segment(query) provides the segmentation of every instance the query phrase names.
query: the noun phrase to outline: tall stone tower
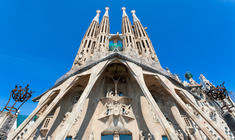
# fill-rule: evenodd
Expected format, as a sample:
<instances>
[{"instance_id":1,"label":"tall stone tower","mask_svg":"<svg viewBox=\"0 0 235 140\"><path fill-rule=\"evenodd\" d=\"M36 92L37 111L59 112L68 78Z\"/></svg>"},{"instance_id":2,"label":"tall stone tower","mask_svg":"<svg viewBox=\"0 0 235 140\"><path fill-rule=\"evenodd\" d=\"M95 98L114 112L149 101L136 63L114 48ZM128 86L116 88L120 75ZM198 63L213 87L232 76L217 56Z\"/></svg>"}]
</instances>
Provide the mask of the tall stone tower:
<instances>
[{"instance_id":1,"label":"tall stone tower","mask_svg":"<svg viewBox=\"0 0 235 140\"><path fill-rule=\"evenodd\" d=\"M54 86L33 100L38 102L38 106L35 109L29 116L14 132L9 135L9 140L46 140L62 140L66 139L87 140L105 140L109 139L120 140L168 140L208 140L227 140L234 139L233 134L232 125L228 126L223 114L228 111L230 118L234 117L234 103L226 96L227 101L231 107L225 109L221 108L221 104L211 98L209 92L213 89L213 85L202 75L200 84L195 82L190 74L186 75L189 79L190 83L181 81L178 77L169 71L162 68L150 39L144 27L136 16L135 11L132 11L133 21L133 25L123 7L121 34L110 34L109 13L108 15L109 8L106 8L101 22L99 22L100 11L98 10L82 40L71 70L59 79ZM28 124L37 115L37 120L32 124Z\"/></svg>"}]
</instances>

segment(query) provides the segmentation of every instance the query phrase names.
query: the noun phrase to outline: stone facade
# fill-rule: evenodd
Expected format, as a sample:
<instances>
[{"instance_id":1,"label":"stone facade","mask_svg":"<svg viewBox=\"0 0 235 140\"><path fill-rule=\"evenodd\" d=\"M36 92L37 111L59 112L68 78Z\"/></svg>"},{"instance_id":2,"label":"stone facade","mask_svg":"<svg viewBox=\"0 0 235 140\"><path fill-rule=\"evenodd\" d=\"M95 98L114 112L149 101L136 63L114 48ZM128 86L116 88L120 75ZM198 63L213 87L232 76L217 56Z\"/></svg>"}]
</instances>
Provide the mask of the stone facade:
<instances>
[{"instance_id":1,"label":"stone facade","mask_svg":"<svg viewBox=\"0 0 235 140\"><path fill-rule=\"evenodd\" d=\"M4 140L7 139L7 136L10 131L14 131L12 130L13 128L13 126L16 120L17 115L14 115L8 112L0 112L0 140Z\"/></svg>"},{"instance_id":2,"label":"stone facade","mask_svg":"<svg viewBox=\"0 0 235 140\"><path fill-rule=\"evenodd\" d=\"M13 132L9 134L8 140L62 140L66 139L87 140L101 140L104 135L112 135L114 140L120 140L122 135L130 135L132 140L159 140L163 139L178 140L224 140L234 140L233 134L223 116L226 110L221 109L220 104L209 98L204 92L207 84L212 84L202 76L200 85L190 78L190 83L183 82L175 75L170 73L169 69L165 70L161 67L160 63L145 29L135 14L132 10L133 20L133 25L131 24L124 7L122 18L122 34L110 34L109 16L107 7L102 20L99 24L99 17L100 11L98 10L82 41L71 70L59 79L54 86L33 100L38 102L38 105L25 121ZM234 114L234 110L230 109L230 117L233 121ZM36 121L32 125L31 121L36 114L38 116Z\"/></svg>"}]
</instances>

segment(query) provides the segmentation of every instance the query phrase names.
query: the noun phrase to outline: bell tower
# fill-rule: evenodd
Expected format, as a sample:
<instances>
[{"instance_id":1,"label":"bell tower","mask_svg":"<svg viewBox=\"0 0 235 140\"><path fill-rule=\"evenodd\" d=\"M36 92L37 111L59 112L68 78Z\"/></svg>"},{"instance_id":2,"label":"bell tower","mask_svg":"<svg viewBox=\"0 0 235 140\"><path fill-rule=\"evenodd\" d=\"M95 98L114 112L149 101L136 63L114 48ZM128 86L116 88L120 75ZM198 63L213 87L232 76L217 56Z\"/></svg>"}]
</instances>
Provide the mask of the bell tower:
<instances>
[{"instance_id":1,"label":"bell tower","mask_svg":"<svg viewBox=\"0 0 235 140\"><path fill-rule=\"evenodd\" d=\"M94 52L95 47L97 40L97 32L99 28L99 22L100 10L97 10L96 13L97 13L93 20L92 21L85 34L83 38L79 49L74 61L73 66L73 67L82 65L88 61Z\"/></svg>"},{"instance_id":2,"label":"bell tower","mask_svg":"<svg viewBox=\"0 0 235 140\"><path fill-rule=\"evenodd\" d=\"M131 54L135 52L139 52L138 51L136 47L134 32L132 26L132 25L129 19L125 10L127 9L124 7L121 9L123 10L122 21L122 33L123 41L124 47L125 45L124 51L128 52L128 54ZM138 53L134 54L137 55L137 54Z\"/></svg>"},{"instance_id":3,"label":"bell tower","mask_svg":"<svg viewBox=\"0 0 235 140\"><path fill-rule=\"evenodd\" d=\"M152 44L149 37L148 37L147 33L145 29L142 25L140 21L137 17L135 13L135 10L132 10L131 12L133 16L133 21L134 31L136 39L136 43L139 51L141 55L146 56L146 55L155 61L157 61L158 63L158 59L155 52Z\"/></svg>"},{"instance_id":4,"label":"bell tower","mask_svg":"<svg viewBox=\"0 0 235 140\"><path fill-rule=\"evenodd\" d=\"M109 7L106 7L105 10L105 14L104 14L99 28L97 34L97 42L95 50L102 55L103 53L107 53L109 44L109 38L110 30L109 17L108 10L109 12Z\"/></svg>"}]
</instances>

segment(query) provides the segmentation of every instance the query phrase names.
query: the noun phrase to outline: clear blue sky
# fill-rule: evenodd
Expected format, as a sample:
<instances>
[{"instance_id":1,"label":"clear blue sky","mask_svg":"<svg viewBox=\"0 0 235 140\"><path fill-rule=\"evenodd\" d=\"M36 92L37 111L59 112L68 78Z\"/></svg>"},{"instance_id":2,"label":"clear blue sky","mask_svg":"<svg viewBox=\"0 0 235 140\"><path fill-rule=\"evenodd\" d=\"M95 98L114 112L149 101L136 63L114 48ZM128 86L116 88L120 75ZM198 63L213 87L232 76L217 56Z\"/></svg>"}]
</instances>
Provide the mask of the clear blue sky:
<instances>
[{"instance_id":1,"label":"clear blue sky","mask_svg":"<svg viewBox=\"0 0 235 140\"><path fill-rule=\"evenodd\" d=\"M14 88L15 84L21 84L25 85L29 83L34 92L33 97L36 97L52 86L57 79L71 68L73 60L76 54L82 38L98 8L102 11L101 16L103 15L105 6L110 6L110 21L112 33L121 32L121 7L126 6L130 18L132 21L131 10L135 9L138 17L144 26L148 27L147 31L151 39L161 63L164 68L169 67L172 73L179 74L183 80L185 71L189 71L193 74L194 79L198 81L198 77L202 73L212 82L216 85L225 81L227 89L235 92L235 67L234 63L235 51L235 0L101 0L97 1L87 0L71 0L67 1L55 0L1 0L0 3L0 71L0 108L2 108L7 101L10 91ZM21 110L22 114L29 114L37 104L30 101L24 105Z\"/></svg>"}]
</instances>

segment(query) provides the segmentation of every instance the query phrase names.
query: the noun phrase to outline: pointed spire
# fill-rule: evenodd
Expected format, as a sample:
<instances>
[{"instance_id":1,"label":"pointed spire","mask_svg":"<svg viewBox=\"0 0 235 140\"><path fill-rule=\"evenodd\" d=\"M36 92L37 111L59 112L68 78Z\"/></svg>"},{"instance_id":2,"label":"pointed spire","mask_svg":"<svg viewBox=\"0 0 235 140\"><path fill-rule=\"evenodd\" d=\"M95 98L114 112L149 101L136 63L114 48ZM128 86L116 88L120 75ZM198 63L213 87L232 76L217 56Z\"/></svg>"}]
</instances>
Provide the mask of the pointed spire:
<instances>
[{"instance_id":1,"label":"pointed spire","mask_svg":"<svg viewBox=\"0 0 235 140\"><path fill-rule=\"evenodd\" d=\"M123 13L122 17L128 17L125 10L126 10L126 7L122 7Z\"/></svg>"},{"instance_id":2,"label":"pointed spire","mask_svg":"<svg viewBox=\"0 0 235 140\"><path fill-rule=\"evenodd\" d=\"M98 22L99 24L99 16L101 11L99 10L97 10L96 13L97 13L93 20Z\"/></svg>"},{"instance_id":3,"label":"pointed spire","mask_svg":"<svg viewBox=\"0 0 235 140\"><path fill-rule=\"evenodd\" d=\"M209 80L207 80L203 74L202 75L201 73L199 78L202 85L204 89L210 90L211 87L215 87L214 86Z\"/></svg>"},{"instance_id":4,"label":"pointed spire","mask_svg":"<svg viewBox=\"0 0 235 140\"><path fill-rule=\"evenodd\" d=\"M139 21L139 20L135 13L137 12L134 10L131 11L133 18L133 22L135 22Z\"/></svg>"},{"instance_id":5,"label":"pointed spire","mask_svg":"<svg viewBox=\"0 0 235 140\"><path fill-rule=\"evenodd\" d=\"M104 16L105 16L109 17L108 10L109 12L109 7L106 7L105 10L106 10Z\"/></svg>"}]
</instances>

